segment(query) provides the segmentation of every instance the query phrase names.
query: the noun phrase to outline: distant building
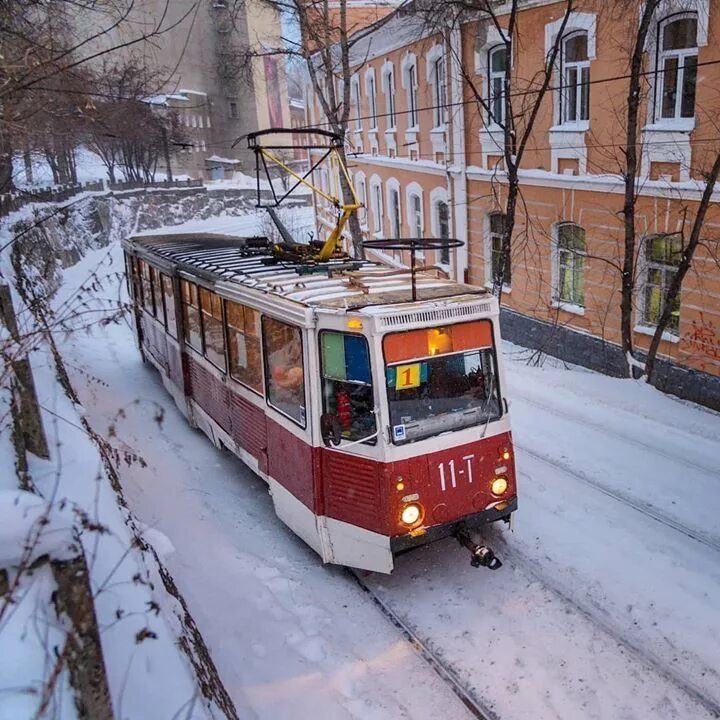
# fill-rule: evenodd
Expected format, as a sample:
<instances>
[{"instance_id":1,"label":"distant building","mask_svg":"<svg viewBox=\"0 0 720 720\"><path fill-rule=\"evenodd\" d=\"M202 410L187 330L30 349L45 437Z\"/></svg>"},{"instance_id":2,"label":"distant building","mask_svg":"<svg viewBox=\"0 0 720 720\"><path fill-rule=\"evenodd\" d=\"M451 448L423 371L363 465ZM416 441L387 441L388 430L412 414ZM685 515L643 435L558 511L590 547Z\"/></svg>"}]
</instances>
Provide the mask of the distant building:
<instances>
[{"instance_id":1,"label":"distant building","mask_svg":"<svg viewBox=\"0 0 720 720\"><path fill-rule=\"evenodd\" d=\"M166 13L163 26L169 28L150 43L138 43L129 51L136 53L141 49L144 61L151 67L168 74L162 93L153 102L176 110L190 145L173 155L173 173L186 173L194 177L227 176L233 169L254 172L254 162L242 140L233 146L237 139L251 131L273 126L287 126L291 122L283 60L281 56L253 57L249 67L242 60L241 51L249 46L260 52L278 47L281 43L280 15L261 0L248 0L241 4L222 0L171 0L145 0L137 4L131 22L123 26L123 37L147 31Z\"/></svg>"}]
</instances>

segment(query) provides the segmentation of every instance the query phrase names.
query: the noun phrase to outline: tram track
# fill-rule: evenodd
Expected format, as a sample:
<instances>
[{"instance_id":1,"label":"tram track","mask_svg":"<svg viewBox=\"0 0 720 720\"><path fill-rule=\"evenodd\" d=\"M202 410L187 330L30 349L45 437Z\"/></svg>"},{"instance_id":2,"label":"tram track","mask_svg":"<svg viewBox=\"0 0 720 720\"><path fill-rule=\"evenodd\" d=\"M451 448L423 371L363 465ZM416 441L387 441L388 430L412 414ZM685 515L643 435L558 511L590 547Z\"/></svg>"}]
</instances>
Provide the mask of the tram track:
<instances>
[{"instance_id":1,"label":"tram track","mask_svg":"<svg viewBox=\"0 0 720 720\"><path fill-rule=\"evenodd\" d=\"M720 539L695 528L691 528L676 520L647 503L637 500L622 492L610 488L604 484L578 471L559 461L547 457L515 441L515 447L542 463L559 470L620 503L657 522L680 533L701 544L720 553Z\"/></svg>"},{"instance_id":2,"label":"tram track","mask_svg":"<svg viewBox=\"0 0 720 720\"><path fill-rule=\"evenodd\" d=\"M550 414L577 423L584 425L605 435L644 449L677 463L677 456L652 444L611 429L600 423L595 422L584 417L564 411L530 398L524 394L515 398L516 402L523 402ZM720 476L719 468L712 469L687 457L683 456L682 463L683 467L692 467L704 473L711 475Z\"/></svg>"},{"instance_id":3,"label":"tram track","mask_svg":"<svg viewBox=\"0 0 720 720\"><path fill-rule=\"evenodd\" d=\"M458 677L454 669L440 659L430 646L428 642L420 637L405 620L398 615L384 600L367 585L357 571L348 568L347 571L350 576L368 596L389 622L399 630L414 650L431 668L452 691L476 720L500 720L499 716L489 708L466 687Z\"/></svg>"},{"instance_id":4,"label":"tram track","mask_svg":"<svg viewBox=\"0 0 720 720\"><path fill-rule=\"evenodd\" d=\"M710 718L720 719L720 701L708 695L706 691L671 667L661 656L631 639L623 628L618 627L603 617L602 610L598 605L583 602L574 595L571 590L539 571L534 561L503 539L503 556L508 564L515 567L556 596L564 603L605 633L621 646L625 647L640 662L665 680L674 685L707 710ZM717 670L706 667L704 673L719 678Z\"/></svg>"}]
</instances>

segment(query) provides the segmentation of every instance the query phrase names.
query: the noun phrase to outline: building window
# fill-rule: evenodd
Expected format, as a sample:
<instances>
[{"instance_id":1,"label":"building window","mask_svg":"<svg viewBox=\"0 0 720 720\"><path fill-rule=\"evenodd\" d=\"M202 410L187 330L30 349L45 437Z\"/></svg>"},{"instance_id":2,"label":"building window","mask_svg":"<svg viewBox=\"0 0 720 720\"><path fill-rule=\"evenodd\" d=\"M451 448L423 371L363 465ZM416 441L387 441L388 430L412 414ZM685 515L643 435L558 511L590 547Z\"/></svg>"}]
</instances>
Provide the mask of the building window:
<instances>
[{"instance_id":1,"label":"building window","mask_svg":"<svg viewBox=\"0 0 720 720\"><path fill-rule=\"evenodd\" d=\"M665 300L669 286L681 260L683 249L681 236L677 234L649 236L645 241L645 260L646 272L644 292L643 323L649 325L657 325L664 308ZM677 335L679 330L680 298L679 293L671 310L671 315L667 326L667 330Z\"/></svg>"},{"instance_id":2,"label":"building window","mask_svg":"<svg viewBox=\"0 0 720 720\"><path fill-rule=\"evenodd\" d=\"M499 212L490 214L489 219L489 238L491 281L495 283L499 282L502 262L502 246L505 229L505 215ZM511 265L509 256L503 272L503 285L509 287L511 284Z\"/></svg>"},{"instance_id":3,"label":"building window","mask_svg":"<svg viewBox=\"0 0 720 720\"><path fill-rule=\"evenodd\" d=\"M371 196L373 215L373 230L375 235L378 235L382 233L382 192L379 180L374 182L371 182Z\"/></svg>"},{"instance_id":4,"label":"building window","mask_svg":"<svg viewBox=\"0 0 720 720\"><path fill-rule=\"evenodd\" d=\"M200 353L202 353L202 341L201 324L198 293L196 285L185 280L181 280L181 293L182 307L185 342Z\"/></svg>"},{"instance_id":5,"label":"building window","mask_svg":"<svg viewBox=\"0 0 720 720\"><path fill-rule=\"evenodd\" d=\"M692 118L694 114L697 68L697 17L693 15L669 18L659 24L657 73L658 77L657 85L660 89L660 118L667 119Z\"/></svg>"},{"instance_id":6,"label":"building window","mask_svg":"<svg viewBox=\"0 0 720 720\"><path fill-rule=\"evenodd\" d=\"M358 214L361 226L366 228L367 224L367 195L366 182L364 177L361 176L357 177L355 182L358 198L362 207L359 209Z\"/></svg>"},{"instance_id":7,"label":"building window","mask_svg":"<svg viewBox=\"0 0 720 720\"><path fill-rule=\"evenodd\" d=\"M362 127L361 97L360 90L360 83L358 78L354 77L352 80L352 89L353 101L355 108L355 129L359 131Z\"/></svg>"},{"instance_id":8,"label":"building window","mask_svg":"<svg viewBox=\"0 0 720 720\"><path fill-rule=\"evenodd\" d=\"M229 363L229 370L231 377L258 393L262 395L262 360L260 344L260 314L252 308L230 301L225 301Z\"/></svg>"},{"instance_id":9,"label":"building window","mask_svg":"<svg viewBox=\"0 0 720 720\"><path fill-rule=\"evenodd\" d=\"M305 428L306 415L302 337L300 328L263 316L262 321L262 330L265 367L266 396L269 404L298 424Z\"/></svg>"},{"instance_id":10,"label":"building window","mask_svg":"<svg viewBox=\"0 0 720 720\"><path fill-rule=\"evenodd\" d=\"M374 73L372 73L367 76L367 90L370 115L370 130L377 130L377 96Z\"/></svg>"},{"instance_id":11,"label":"building window","mask_svg":"<svg viewBox=\"0 0 720 720\"><path fill-rule=\"evenodd\" d=\"M437 225L439 238L446 240L450 239L449 207L448 203L443 201L439 201L436 205ZM439 252L439 263L445 265L450 265L450 247L442 247Z\"/></svg>"},{"instance_id":12,"label":"building window","mask_svg":"<svg viewBox=\"0 0 720 720\"><path fill-rule=\"evenodd\" d=\"M224 371L226 370L225 351L225 341L222 310L222 300L218 295L204 288L200 288L199 292L200 298L200 306L202 317L202 327L204 351L205 357L214 365Z\"/></svg>"},{"instance_id":13,"label":"building window","mask_svg":"<svg viewBox=\"0 0 720 720\"><path fill-rule=\"evenodd\" d=\"M491 49L488 53L488 96L489 118L490 124L504 125L505 119L505 85L507 77L508 64L507 59L508 54L506 45L502 45Z\"/></svg>"},{"instance_id":14,"label":"building window","mask_svg":"<svg viewBox=\"0 0 720 720\"><path fill-rule=\"evenodd\" d=\"M395 87L394 71L391 64L383 74L384 90L386 97L386 108L388 124L388 129L394 129L396 125Z\"/></svg>"},{"instance_id":15,"label":"building window","mask_svg":"<svg viewBox=\"0 0 720 720\"><path fill-rule=\"evenodd\" d=\"M411 237L416 238L422 238L423 234L423 222L422 199L420 195L416 193L409 195L409 223L411 230Z\"/></svg>"},{"instance_id":16,"label":"building window","mask_svg":"<svg viewBox=\"0 0 720 720\"><path fill-rule=\"evenodd\" d=\"M236 101L230 100L228 103L228 108L229 118L234 119L238 119L238 106Z\"/></svg>"},{"instance_id":17,"label":"building window","mask_svg":"<svg viewBox=\"0 0 720 720\"><path fill-rule=\"evenodd\" d=\"M418 100L417 67L414 61L406 67L406 74L408 109L408 127L412 128L417 127L419 123L418 114Z\"/></svg>"},{"instance_id":18,"label":"building window","mask_svg":"<svg viewBox=\"0 0 720 720\"><path fill-rule=\"evenodd\" d=\"M360 335L323 331L320 336L321 344L323 413L332 416L333 421L337 421L342 439L350 441L366 439L376 432L375 406L370 365L370 358L367 340Z\"/></svg>"},{"instance_id":19,"label":"building window","mask_svg":"<svg viewBox=\"0 0 720 720\"><path fill-rule=\"evenodd\" d=\"M557 282L554 300L579 306L584 306L584 268L586 252L585 229L573 223L563 223L557 226L556 254L557 260Z\"/></svg>"},{"instance_id":20,"label":"building window","mask_svg":"<svg viewBox=\"0 0 720 720\"><path fill-rule=\"evenodd\" d=\"M561 86L560 95L561 111L560 115L562 124L589 120L590 64L588 54L588 34L584 31L568 34L562 41L561 54Z\"/></svg>"},{"instance_id":21,"label":"building window","mask_svg":"<svg viewBox=\"0 0 720 720\"><path fill-rule=\"evenodd\" d=\"M434 126L439 127L447 123L447 110L446 93L447 95L445 64L445 59L442 55L433 61L432 73L433 95Z\"/></svg>"},{"instance_id":22,"label":"building window","mask_svg":"<svg viewBox=\"0 0 720 720\"><path fill-rule=\"evenodd\" d=\"M390 238L397 238L401 237L401 221L400 198L399 190L397 186L390 186L388 189L388 201L390 221Z\"/></svg>"}]
</instances>

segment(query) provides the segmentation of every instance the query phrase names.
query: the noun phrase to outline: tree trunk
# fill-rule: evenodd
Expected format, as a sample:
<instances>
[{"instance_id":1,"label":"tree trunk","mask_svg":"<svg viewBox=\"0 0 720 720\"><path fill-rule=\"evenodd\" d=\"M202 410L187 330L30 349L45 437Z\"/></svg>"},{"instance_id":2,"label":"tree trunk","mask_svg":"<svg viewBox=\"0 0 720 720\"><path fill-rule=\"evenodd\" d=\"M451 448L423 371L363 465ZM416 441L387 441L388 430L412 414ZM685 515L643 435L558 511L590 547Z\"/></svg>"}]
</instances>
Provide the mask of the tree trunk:
<instances>
[{"instance_id":1,"label":"tree trunk","mask_svg":"<svg viewBox=\"0 0 720 720\"><path fill-rule=\"evenodd\" d=\"M9 192L15 189L13 174L13 149L9 137L3 134L0 138L0 192L5 193Z\"/></svg>"},{"instance_id":2,"label":"tree trunk","mask_svg":"<svg viewBox=\"0 0 720 720\"><path fill-rule=\"evenodd\" d=\"M626 372L629 377L635 377L639 370L632 361L633 355L633 303L635 286L636 226L635 217L636 195L636 187L638 171L638 157L639 111L641 99L641 81L643 66L643 56L649 29L660 0L647 0L644 6L633 52L627 100L627 119L625 151L623 219L624 219L624 250L621 281L621 344Z\"/></svg>"},{"instance_id":3,"label":"tree trunk","mask_svg":"<svg viewBox=\"0 0 720 720\"><path fill-rule=\"evenodd\" d=\"M162 137L163 149L164 157L166 165L166 178L169 182L173 182L173 177L171 164L171 160L167 130L167 129L163 124L162 129Z\"/></svg>"}]
</instances>

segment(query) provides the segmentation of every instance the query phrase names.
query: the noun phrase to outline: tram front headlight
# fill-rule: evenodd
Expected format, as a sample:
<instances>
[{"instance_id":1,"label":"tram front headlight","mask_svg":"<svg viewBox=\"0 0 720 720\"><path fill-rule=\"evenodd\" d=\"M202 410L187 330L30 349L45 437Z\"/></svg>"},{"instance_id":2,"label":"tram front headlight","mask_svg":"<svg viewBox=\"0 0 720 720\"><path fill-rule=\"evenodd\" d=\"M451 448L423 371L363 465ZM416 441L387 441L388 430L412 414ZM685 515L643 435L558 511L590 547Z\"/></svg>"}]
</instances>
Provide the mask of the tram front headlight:
<instances>
[{"instance_id":1,"label":"tram front headlight","mask_svg":"<svg viewBox=\"0 0 720 720\"><path fill-rule=\"evenodd\" d=\"M492 494L498 496L502 496L507 490L508 486L508 482L506 478L502 477L497 477L492 481L491 486L491 490Z\"/></svg>"},{"instance_id":2,"label":"tram front headlight","mask_svg":"<svg viewBox=\"0 0 720 720\"><path fill-rule=\"evenodd\" d=\"M401 512L401 522L408 527L416 526L422 519L423 511L422 513L422 508L419 504L411 503L404 506Z\"/></svg>"}]
</instances>

